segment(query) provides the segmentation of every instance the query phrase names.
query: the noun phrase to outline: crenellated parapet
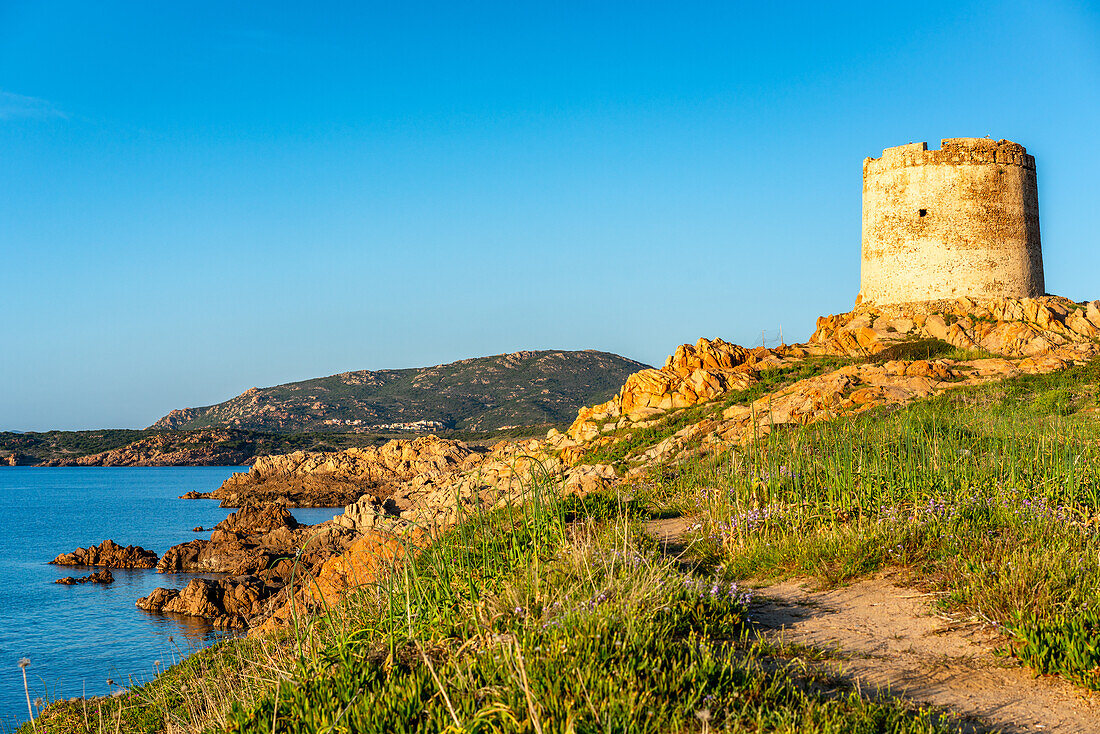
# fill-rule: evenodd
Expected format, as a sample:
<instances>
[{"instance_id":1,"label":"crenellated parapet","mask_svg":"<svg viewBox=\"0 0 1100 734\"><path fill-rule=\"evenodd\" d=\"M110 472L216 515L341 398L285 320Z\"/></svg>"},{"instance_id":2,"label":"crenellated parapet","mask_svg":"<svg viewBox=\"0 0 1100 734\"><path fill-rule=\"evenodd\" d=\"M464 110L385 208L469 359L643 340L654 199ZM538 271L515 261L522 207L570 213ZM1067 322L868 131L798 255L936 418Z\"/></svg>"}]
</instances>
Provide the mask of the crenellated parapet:
<instances>
[{"instance_id":1,"label":"crenellated parapet","mask_svg":"<svg viewBox=\"0 0 1100 734\"><path fill-rule=\"evenodd\" d=\"M926 142L906 144L885 149L879 158L868 157L864 159L865 176L869 169L877 171L892 168L933 165L986 165L995 164L1016 166L1035 171L1034 157L1028 154L1023 146L1007 140L996 141L988 138L950 138L942 140L940 150L929 150Z\"/></svg>"}]
</instances>

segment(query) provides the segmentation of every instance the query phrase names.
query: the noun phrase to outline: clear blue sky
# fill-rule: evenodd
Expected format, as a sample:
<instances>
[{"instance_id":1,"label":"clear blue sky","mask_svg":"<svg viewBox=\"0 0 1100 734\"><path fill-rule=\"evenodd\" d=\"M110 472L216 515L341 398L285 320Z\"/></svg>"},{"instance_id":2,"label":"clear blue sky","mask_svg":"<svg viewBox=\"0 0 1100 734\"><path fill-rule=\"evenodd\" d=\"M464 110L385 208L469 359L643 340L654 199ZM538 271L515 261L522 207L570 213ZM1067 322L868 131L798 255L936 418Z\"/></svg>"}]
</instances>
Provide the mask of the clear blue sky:
<instances>
[{"instance_id":1,"label":"clear blue sky","mask_svg":"<svg viewBox=\"0 0 1100 734\"><path fill-rule=\"evenodd\" d=\"M789 341L808 337L817 315L849 310L858 289L862 159L892 145L957 136L989 136L1019 141L1037 156L1048 290L1078 299L1100 297L1100 7L1055 0L1024 3L390 3L0 2L0 429L143 427L171 409L220 402L246 389L351 370L419 366L521 349L598 348L657 364L677 345L704 335L749 344L782 330Z\"/></svg>"}]
</instances>

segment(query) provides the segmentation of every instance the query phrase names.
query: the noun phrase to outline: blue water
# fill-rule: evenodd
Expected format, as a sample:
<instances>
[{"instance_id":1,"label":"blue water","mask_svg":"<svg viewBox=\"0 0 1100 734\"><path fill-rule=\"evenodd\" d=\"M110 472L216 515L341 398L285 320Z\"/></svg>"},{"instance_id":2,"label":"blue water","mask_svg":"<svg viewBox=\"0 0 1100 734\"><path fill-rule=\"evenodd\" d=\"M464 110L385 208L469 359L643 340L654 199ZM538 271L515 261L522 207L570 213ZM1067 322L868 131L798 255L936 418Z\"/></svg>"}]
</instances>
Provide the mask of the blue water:
<instances>
[{"instance_id":1,"label":"blue water","mask_svg":"<svg viewBox=\"0 0 1100 734\"><path fill-rule=\"evenodd\" d=\"M197 525L208 529L231 513L213 500L181 500L177 497L191 490L210 491L241 467L73 468L1 467L0 476L0 731L9 731L28 716L18 659L29 658L28 676L32 699L107 694L121 686L150 679L156 662L164 667L226 635L191 617L154 615L136 608L135 601L159 586L183 588L194 574L159 574L154 570L113 570L114 584L57 585L52 582L59 577L87 575L88 569L47 565L58 554L111 539L122 545L136 544L161 554L173 545L210 534L192 532ZM311 524L330 519L335 511L327 507L292 510L298 521Z\"/></svg>"}]
</instances>

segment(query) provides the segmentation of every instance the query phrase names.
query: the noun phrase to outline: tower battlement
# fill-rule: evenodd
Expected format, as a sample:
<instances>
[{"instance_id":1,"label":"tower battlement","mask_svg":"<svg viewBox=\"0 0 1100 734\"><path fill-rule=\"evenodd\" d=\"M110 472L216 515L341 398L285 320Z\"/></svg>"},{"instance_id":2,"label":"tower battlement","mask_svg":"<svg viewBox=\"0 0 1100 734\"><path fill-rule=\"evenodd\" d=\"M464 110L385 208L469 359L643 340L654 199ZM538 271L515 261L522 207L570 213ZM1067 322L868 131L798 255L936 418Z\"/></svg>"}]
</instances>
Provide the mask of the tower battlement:
<instances>
[{"instance_id":1,"label":"tower battlement","mask_svg":"<svg viewBox=\"0 0 1100 734\"><path fill-rule=\"evenodd\" d=\"M1020 166L1031 170L1035 170L1035 161L1022 145L1006 140L995 141L988 138L949 138L942 140L940 150L929 150L927 143L922 142L887 148L879 158L867 157L864 161L865 176L869 168L875 170L908 166L943 165L995 164Z\"/></svg>"},{"instance_id":2,"label":"tower battlement","mask_svg":"<svg viewBox=\"0 0 1100 734\"><path fill-rule=\"evenodd\" d=\"M1045 292L1040 240L1035 161L1022 145L1009 141L983 138L943 138L940 150L929 150L925 142L886 148L880 157L863 160L863 210L861 299L882 304L943 300L967 296L981 298L1038 296Z\"/></svg>"}]
</instances>

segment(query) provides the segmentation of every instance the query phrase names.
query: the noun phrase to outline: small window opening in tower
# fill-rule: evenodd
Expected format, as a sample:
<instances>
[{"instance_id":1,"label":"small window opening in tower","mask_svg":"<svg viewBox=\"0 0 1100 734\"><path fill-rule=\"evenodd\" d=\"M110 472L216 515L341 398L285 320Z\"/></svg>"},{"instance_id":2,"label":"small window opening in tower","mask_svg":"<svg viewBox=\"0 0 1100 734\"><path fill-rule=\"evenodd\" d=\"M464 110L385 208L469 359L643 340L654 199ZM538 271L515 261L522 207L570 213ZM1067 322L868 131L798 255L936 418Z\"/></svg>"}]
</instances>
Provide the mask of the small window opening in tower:
<instances>
[{"instance_id":1,"label":"small window opening in tower","mask_svg":"<svg viewBox=\"0 0 1100 734\"><path fill-rule=\"evenodd\" d=\"M928 210L926 209L920 209L919 211L919 215L920 217L924 217L928 214Z\"/></svg>"}]
</instances>

